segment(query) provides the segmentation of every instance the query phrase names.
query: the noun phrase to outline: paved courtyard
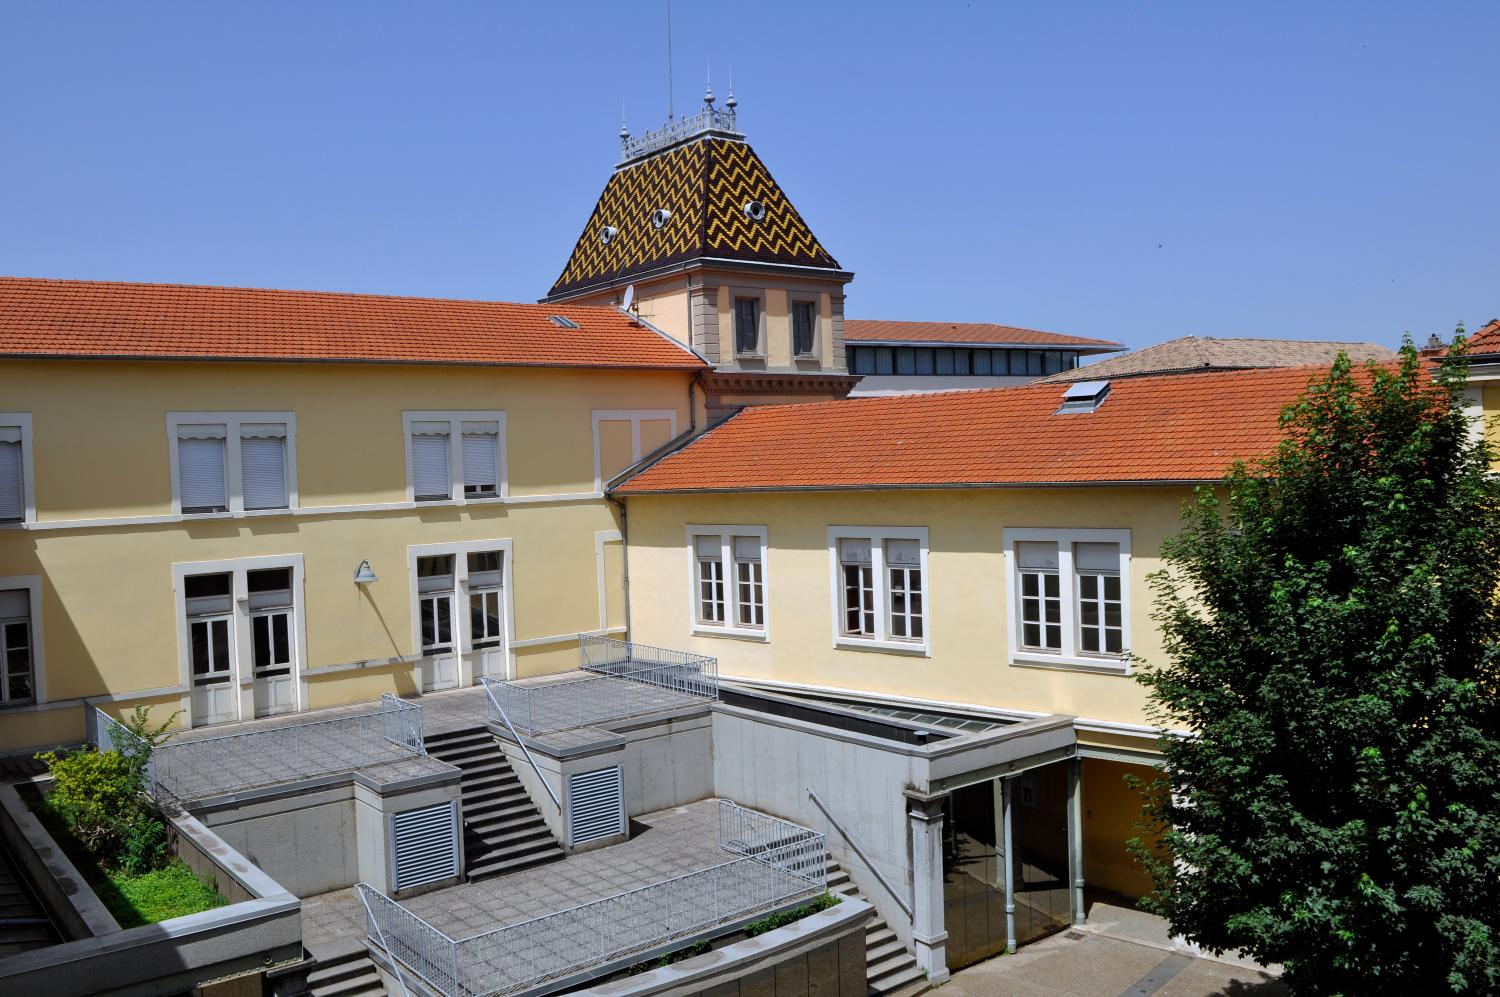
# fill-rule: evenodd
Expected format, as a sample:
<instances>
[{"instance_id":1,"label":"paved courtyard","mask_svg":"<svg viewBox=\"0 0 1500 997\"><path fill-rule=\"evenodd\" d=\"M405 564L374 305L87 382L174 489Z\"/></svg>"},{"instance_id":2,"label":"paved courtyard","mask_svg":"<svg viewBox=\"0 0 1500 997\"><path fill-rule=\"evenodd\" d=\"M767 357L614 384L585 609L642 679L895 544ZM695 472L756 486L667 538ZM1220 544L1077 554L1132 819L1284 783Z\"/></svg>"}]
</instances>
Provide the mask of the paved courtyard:
<instances>
[{"instance_id":1,"label":"paved courtyard","mask_svg":"<svg viewBox=\"0 0 1500 997\"><path fill-rule=\"evenodd\" d=\"M733 860L737 857L719 848L718 802L707 800L634 818L632 839L620 844L573 854L556 862L419 896L402 902L405 907L451 937L459 938L565 909ZM364 911L352 888L303 899L304 937L311 948L364 933Z\"/></svg>"}]
</instances>

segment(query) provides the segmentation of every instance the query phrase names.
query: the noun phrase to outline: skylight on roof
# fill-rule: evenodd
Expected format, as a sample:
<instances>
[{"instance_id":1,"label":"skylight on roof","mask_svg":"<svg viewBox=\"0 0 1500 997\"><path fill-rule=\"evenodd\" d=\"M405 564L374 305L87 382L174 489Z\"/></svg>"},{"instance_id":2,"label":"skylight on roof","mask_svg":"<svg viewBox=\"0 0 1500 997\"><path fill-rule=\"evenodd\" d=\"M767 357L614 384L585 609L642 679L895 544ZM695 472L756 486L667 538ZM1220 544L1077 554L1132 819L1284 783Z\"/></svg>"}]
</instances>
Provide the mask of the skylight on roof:
<instances>
[{"instance_id":1,"label":"skylight on roof","mask_svg":"<svg viewBox=\"0 0 1500 997\"><path fill-rule=\"evenodd\" d=\"M1110 382L1106 380L1076 382L1070 385L1064 393L1062 404L1056 414L1073 413L1091 413L1099 407L1108 395L1110 388Z\"/></svg>"},{"instance_id":2,"label":"skylight on roof","mask_svg":"<svg viewBox=\"0 0 1500 997\"><path fill-rule=\"evenodd\" d=\"M577 323L561 315L551 315L548 320L560 327L570 329L579 329L580 327Z\"/></svg>"}]
</instances>

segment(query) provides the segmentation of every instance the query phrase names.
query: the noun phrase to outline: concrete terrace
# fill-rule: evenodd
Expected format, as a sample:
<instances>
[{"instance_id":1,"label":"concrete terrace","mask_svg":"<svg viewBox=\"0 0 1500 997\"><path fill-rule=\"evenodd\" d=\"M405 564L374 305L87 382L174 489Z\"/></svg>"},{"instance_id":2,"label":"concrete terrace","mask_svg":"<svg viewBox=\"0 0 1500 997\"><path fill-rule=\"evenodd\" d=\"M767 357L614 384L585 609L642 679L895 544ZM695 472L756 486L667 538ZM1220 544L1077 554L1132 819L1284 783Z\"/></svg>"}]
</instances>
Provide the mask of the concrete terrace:
<instances>
[{"instance_id":1,"label":"concrete terrace","mask_svg":"<svg viewBox=\"0 0 1500 997\"><path fill-rule=\"evenodd\" d=\"M710 799L632 819L632 839L621 844L570 854L560 861L403 900L402 905L451 937L460 938L548 914L731 861L735 856L719 848L718 802ZM364 937L365 914L353 888L306 898L302 901L305 941L312 950L349 938Z\"/></svg>"}]
</instances>

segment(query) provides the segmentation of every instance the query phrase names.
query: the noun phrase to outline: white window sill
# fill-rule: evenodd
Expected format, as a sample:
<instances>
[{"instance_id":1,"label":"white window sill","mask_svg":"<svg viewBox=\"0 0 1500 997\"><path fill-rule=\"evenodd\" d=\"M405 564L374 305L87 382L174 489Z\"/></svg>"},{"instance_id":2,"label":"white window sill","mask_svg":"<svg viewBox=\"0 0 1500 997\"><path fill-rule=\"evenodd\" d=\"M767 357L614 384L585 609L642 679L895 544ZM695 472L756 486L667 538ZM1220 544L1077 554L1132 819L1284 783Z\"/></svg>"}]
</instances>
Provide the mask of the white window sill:
<instances>
[{"instance_id":1,"label":"white window sill","mask_svg":"<svg viewBox=\"0 0 1500 997\"><path fill-rule=\"evenodd\" d=\"M1128 676L1132 674L1130 660L1099 657L1069 656L1058 654L1050 654L1013 650L1010 655L1011 666Z\"/></svg>"},{"instance_id":2,"label":"white window sill","mask_svg":"<svg viewBox=\"0 0 1500 997\"><path fill-rule=\"evenodd\" d=\"M764 629L758 628L730 627L722 627L699 624L692 628L691 633L695 636L735 639L764 643L768 643L769 639L768 633Z\"/></svg>"},{"instance_id":3,"label":"white window sill","mask_svg":"<svg viewBox=\"0 0 1500 997\"><path fill-rule=\"evenodd\" d=\"M924 641L879 640L872 638L865 638L845 636L837 636L834 642L836 648L850 650L905 654L911 656L930 657L930 649Z\"/></svg>"}]
</instances>

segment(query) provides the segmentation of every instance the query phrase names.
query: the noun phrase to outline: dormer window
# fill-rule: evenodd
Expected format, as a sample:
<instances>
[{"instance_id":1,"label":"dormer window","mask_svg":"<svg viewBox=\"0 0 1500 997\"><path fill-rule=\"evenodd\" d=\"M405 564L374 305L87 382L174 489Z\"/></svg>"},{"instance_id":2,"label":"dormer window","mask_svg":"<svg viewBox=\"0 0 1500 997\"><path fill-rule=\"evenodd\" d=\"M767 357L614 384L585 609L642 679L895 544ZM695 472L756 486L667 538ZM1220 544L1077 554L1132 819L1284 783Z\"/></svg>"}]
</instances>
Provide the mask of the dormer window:
<instances>
[{"instance_id":1,"label":"dormer window","mask_svg":"<svg viewBox=\"0 0 1500 997\"><path fill-rule=\"evenodd\" d=\"M599 237L601 246L608 246L618 234L618 228L606 225L601 228Z\"/></svg>"},{"instance_id":2,"label":"dormer window","mask_svg":"<svg viewBox=\"0 0 1500 997\"><path fill-rule=\"evenodd\" d=\"M1110 389L1110 381L1085 381L1072 384L1064 393L1062 405L1056 414L1075 413L1091 413L1098 409L1107 396Z\"/></svg>"},{"instance_id":3,"label":"dormer window","mask_svg":"<svg viewBox=\"0 0 1500 997\"><path fill-rule=\"evenodd\" d=\"M743 211L747 218L756 222L762 221L765 217L766 213L766 208L763 202L759 200L752 199L743 205Z\"/></svg>"},{"instance_id":4,"label":"dormer window","mask_svg":"<svg viewBox=\"0 0 1500 997\"><path fill-rule=\"evenodd\" d=\"M672 216L672 212L668 209L664 208L658 208L651 214L651 223L654 229L659 230L663 228Z\"/></svg>"}]
</instances>

